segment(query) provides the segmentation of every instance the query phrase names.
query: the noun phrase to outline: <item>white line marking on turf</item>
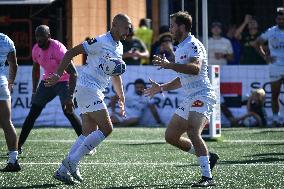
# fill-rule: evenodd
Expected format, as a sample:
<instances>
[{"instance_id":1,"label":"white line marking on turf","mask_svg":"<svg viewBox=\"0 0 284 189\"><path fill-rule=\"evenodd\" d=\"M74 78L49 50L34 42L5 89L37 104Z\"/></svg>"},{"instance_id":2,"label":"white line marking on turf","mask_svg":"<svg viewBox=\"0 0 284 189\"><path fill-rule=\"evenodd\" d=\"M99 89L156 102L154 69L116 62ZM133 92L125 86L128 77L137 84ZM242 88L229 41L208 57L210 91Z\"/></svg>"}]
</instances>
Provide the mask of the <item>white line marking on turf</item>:
<instances>
[{"instance_id":1,"label":"white line marking on turf","mask_svg":"<svg viewBox=\"0 0 284 189\"><path fill-rule=\"evenodd\" d=\"M90 162L86 163L80 163L80 165L115 165L128 166L126 165L133 166L138 166L142 165L147 166L183 166L194 165L195 167L195 164L181 163L170 162L164 163L156 163L138 162L134 163L126 162L125 163L119 162L113 162L108 163L104 162ZM249 164L218 164L218 166L284 166L284 164L279 163L275 164L263 163L253 163ZM21 162L21 165L60 165L60 163L52 162L29 162L27 163ZM2 162L1 162L0 164L6 164ZM198 166L197 163L196 166Z\"/></svg>"},{"instance_id":2,"label":"white line marking on turf","mask_svg":"<svg viewBox=\"0 0 284 189\"><path fill-rule=\"evenodd\" d=\"M141 140L126 140L120 139L108 139L103 142L118 143L155 143L166 143L166 141L164 140L149 140L145 139ZM217 142L232 143L284 143L284 140L225 140L221 140ZM55 143L73 143L75 140L76 139L72 140L52 140L42 139L44 140L37 139L33 139L31 140L27 140L27 142L38 142ZM0 142L5 142L5 140L0 140Z\"/></svg>"}]
</instances>

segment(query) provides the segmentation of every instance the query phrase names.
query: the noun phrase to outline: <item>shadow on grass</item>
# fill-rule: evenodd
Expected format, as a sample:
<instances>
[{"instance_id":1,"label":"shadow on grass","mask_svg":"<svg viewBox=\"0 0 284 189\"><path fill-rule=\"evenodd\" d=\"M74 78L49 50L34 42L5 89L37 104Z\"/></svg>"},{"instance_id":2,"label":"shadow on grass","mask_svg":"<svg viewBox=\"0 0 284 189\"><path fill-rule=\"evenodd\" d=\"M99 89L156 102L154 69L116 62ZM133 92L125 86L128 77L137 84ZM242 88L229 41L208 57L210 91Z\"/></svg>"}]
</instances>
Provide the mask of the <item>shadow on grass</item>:
<instances>
[{"instance_id":1,"label":"shadow on grass","mask_svg":"<svg viewBox=\"0 0 284 189\"><path fill-rule=\"evenodd\" d=\"M166 142L148 142L150 143L146 142L142 142L144 143L122 143L119 145L130 145L131 147L131 145L135 146L146 145L157 145L166 144Z\"/></svg>"},{"instance_id":2,"label":"shadow on grass","mask_svg":"<svg viewBox=\"0 0 284 189\"><path fill-rule=\"evenodd\" d=\"M261 145L273 146L277 146L280 145L278 146L284 145L284 143L266 143L268 144L263 144Z\"/></svg>"},{"instance_id":3,"label":"shadow on grass","mask_svg":"<svg viewBox=\"0 0 284 189\"><path fill-rule=\"evenodd\" d=\"M257 154L246 156L243 157L252 157L265 156L283 156L284 154L284 153L259 153L261 154Z\"/></svg>"},{"instance_id":4,"label":"shadow on grass","mask_svg":"<svg viewBox=\"0 0 284 189\"><path fill-rule=\"evenodd\" d=\"M24 189L28 188L26 189L33 188L50 188L54 187L56 188L59 186L55 184L45 184L39 185L41 184L35 184L37 185L23 186L16 186L12 187L14 186L8 187L0 187L0 189L21 189L26 188Z\"/></svg>"},{"instance_id":5,"label":"shadow on grass","mask_svg":"<svg viewBox=\"0 0 284 189\"><path fill-rule=\"evenodd\" d=\"M226 161L221 161L217 163L220 164L226 165L230 164L232 165L237 164L251 164L264 163L268 163L283 162L284 160L284 159L280 158L258 158L260 159L248 160L242 160Z\"/></svg>"},{"instance_id":6,"label":"shadow on grass","mask_svg":"<svg viewBox=\"0 0 284 189\"><path fill-rule=\"evenodd\" d=\"M127 186L111 187L107 187L103 189L130 189L145 188L145 189L148 188L158 188L163 189L168 188L166 189L171 188L171 189L186 188L191 188L191 185L195 184L193 183L185 183L181 184L167 185L149 185L145 186L139 185L131 186Z\"/></svg>"}]
</instances>

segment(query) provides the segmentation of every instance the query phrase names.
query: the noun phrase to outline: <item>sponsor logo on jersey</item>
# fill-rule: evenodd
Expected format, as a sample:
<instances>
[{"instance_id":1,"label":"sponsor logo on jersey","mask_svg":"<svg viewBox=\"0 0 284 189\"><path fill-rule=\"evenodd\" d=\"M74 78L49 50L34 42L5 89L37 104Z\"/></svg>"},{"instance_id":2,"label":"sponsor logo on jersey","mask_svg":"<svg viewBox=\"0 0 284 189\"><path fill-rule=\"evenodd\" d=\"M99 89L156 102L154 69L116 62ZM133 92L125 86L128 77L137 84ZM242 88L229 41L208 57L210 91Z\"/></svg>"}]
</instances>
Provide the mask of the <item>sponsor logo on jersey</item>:
<instances>
[{"instance_id":1,"label":"sponsor logo on jersey","mask_svg":"<svg viewBox=\"0 0 284 189\"><path fill-rule=\"evenodd\" d=\"M202 102L203 101L197 100L192 103L192 107L201 107L205 104Z\"/></svg>"}]
</instances>

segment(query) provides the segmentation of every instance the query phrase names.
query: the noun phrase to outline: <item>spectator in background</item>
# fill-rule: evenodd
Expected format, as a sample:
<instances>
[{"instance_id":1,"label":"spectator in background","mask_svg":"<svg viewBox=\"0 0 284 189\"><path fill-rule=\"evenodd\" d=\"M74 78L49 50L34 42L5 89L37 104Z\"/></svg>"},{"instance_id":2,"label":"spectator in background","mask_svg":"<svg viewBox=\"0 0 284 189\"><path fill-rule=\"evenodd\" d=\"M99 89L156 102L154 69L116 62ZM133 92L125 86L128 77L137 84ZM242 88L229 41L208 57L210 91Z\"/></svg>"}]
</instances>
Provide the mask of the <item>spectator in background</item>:
<instances>
[{"instance_id":1,"label":"spectator in background","mask_svg":"<svg viewBox=\"0 0 284 189\"><path fill-rule=\"evenodd\" d=\"M213 22L211 26L211 29L212 37L209 38L208 43L208 53L209 65L227 65L228 61L232 61L233 59L233 49L230 41L227 39L221 36L222 30L222 26L220 22Z\"/></svg>"},{"instance_id":2,"label":"spectator in background","mask_svg":"<svg viewBox=\"0 0 284 189\"><path fill-rule=\"evenodd\" d=\"M152 64L153 56L157 51L157 49L158 49L160 45L160 41L158 40L154 42L151 47L151 51L149 52L151 52L150 57L150 64ZM165 33L169 33L169 26L165 25L164 25L160 27L159 30L159 36L161 36L161 34Z\"/></svg>"},{"instance_id":3,"label":"spectator in background","mask_svg":"<svg viewBox=\"0 0 284 189\"><path fill-rule=\"evenodd\" d=\"M240 64L241 52L241 47L240 43L235 37L236 29L236 25L234 24L230 25L229 26L226 34L226 38L230 40L233 50L233 59L228 61L228 65L238 65Z\"/></svg>"},{"instance_id":4,"label":"spectator in background","mask_svg":"<svg viewBox=\"0 0 284 189\"><path fill-rule=\"evenodd\" d=\"M148 51L149 52L151 52L151 47L153 34L153 30L151 28L151 19L144 18L140 20L139 26L140 27L135 30L134 35L141 40L145 44ZM149 64L149 59L147 58L142 58L141 60L141 64Z\"/></svg>"},{"instance_id":5,"label":"spectator in background","mask_svg":"<svg viewBox=\"0 0 284 189\"><path fill-rule=\"evenodd\" d=\"M166 57L170 62L174 62L175 60L175 56L173 50L173 38L170 32L166 32L168 33L164 33L159 36L159 44L160 44L158 48L157 48L155 53L154 54L161 57Z\"/></svg>"},{"instance_id":6,"label":"spectator in background","mask_svg":"<svg viewBox=\"0 0 284 189\"><path fill-rule=\"evenodd\" d=\"M125 110L126 115L127 116L123 117L117 112L116 111L116 105L118 101L118 97L117 96L113 96L110 103L112 115L111 116L112 123L117 126L136 126L138 125L140 120L147 109L148 108L149 108L153 116L158 124L162 124L158 113L154 104L150 101L149 101L147 97L143 96L143 92L146 87L145 81L141 79L137 79L134 83L135 89L134 93L133 91L126 93Z\"/></svg>"},{"instance_id":7,"label":"spectator in background","mask_svg":"<svg viewBox=\"0 0 284 189\"><path fill-rule=\"evenodd\" d=\"M139 39L135 37L134 36L133 28L131 29L130 29L129 33L124 41L120 41L123 45L123 59L127 65L140 65L141 63L141 58L149 58L149 52L146 47L144 43Z\"/></svg>"},{"instance_id":8,"label":"spectator in background","mask_svg":"<svg viewBox=\"0 0 284 189\"><path fill-rule=\"evenodd\" d=\"M244 125L249 127L258 126L262 127L267 125L267 118L266 113L264 107L265 95L265 91L262 89L258 89L254 91L252 91L252 92L248 99L247 103L247 113L244 115L238 118L235 118L234 121L239 125Z\"/></svg>"},{"instance_id":9,"label":"spectator in background","mask_svg":"<svg viewBox=\"0 0 284 189\"><path fill-rule=\"evenodd\" d=\"M246 15L243 22L237 29L235 33L235 38L238 39L241 43L243 50L243 55L242 55L240 64L245 65L262 65L266 64L265 61L254 46L254 43L260 34L258 30L258 24L256 20L250 15ZM248 30L244 33L246 26Z\"/></svg>"}]
</instances>

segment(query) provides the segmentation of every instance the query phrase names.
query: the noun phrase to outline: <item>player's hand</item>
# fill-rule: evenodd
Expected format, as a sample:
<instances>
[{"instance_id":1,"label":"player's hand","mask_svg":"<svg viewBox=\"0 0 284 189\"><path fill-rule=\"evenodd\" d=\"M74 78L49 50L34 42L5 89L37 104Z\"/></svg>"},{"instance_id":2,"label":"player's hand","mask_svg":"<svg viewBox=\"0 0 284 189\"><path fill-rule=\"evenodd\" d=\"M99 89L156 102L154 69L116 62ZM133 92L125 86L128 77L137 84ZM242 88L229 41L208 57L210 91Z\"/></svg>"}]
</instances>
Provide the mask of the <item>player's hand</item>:
<instances>
[{"instance_id":1,"label":"player's hand","mask_svg":"<svg viewBox=\"0 0 284 189\"><path fill-rule=\"evenodd\" d=\"M120 110L120 115L123 117L125 117L125 108L124 103L125 105L125 101L124 97L119 97L118 103Z\"/></svg>"},{"instance_id":2,"label":"player's hand","mask_svg":"<svg viewBox=\"0 0 284 189\"><path fill-rule=\"evenodd\" d=\"M274 56L265 56L264 58L267 63L272 63L276 61L276 57Z\"/></svg>"},{"instance_id":3,"label":"player's hand","mask_svg":"<svg viewBox=\"0 0 284 189\"><path fill-rule=\"evenodd\" d=\"M217 60L222 59L224 58L224 54L222 53L217 53L217 52L213 55L215 55L215 57Z\"/></svg>"},{"instance_id":4,"label":"player's hand","mask_svg":"<svg viewBox=\"0 0 284 189\"><path fill-rule=\"evenodd\" d=\"M170 69L171 64L170 63L166 58L164 54L163 57L155 55L153 55L153 65L161 67L158 69L162 69L162 68L166 69Z\"/></svg>"},{"instance_id":5,"label":"player's hand","mask_svg":"<svg viewBox=\"0 0 284 189\"><path fill-rule=\"evenodd\" d=\"M60 78L61 77L57 74L52 74L51 76L46 79L44 84L46 87L50 87L56 84Z\"/></svg>"},{"instance_id":6,"label":"player's hand","mask_svg":"<svg viewBox=\"0 0 284 189\"><path fill-rule=\"evenodd\" d=\"M147 98L148 97L152 98L155 94L160 93L162 88L161 87L159 84L154 81L150 79L149 80L152 85L151 87L144 90L144 94Z\"/></svg>"},{"instance_id":7,"label":"player's hand","mask_svg":"<svg viewBox=\"0 0 284 189\"><path fill-rule=\"evenodd\" d=\"M247 25L252 19L252 16L248 14L246 15L245 16L244 21Z\"/></svg>"},{"instance_id":8,"label":"player's hand","mask_svg":"<svg viewBox=\"0 0 284 189\"><path fill-rule=\"evenodd\" d=\"M71 114L72 113L75 106L74 107L74 103L72 99L70 99L66 101L64 105L64 110L67 114Z\"/></svg>"},{"instance_id":9,"label":"player's hand","mask_svg":"<svg viewBox=\"0 0 284 189\"><path fill-rule=\"evenodd\" d=\"M8 88L11 94L13 91L13 89L14 83L8 83Z\"/></svg>"}]
</instances>

